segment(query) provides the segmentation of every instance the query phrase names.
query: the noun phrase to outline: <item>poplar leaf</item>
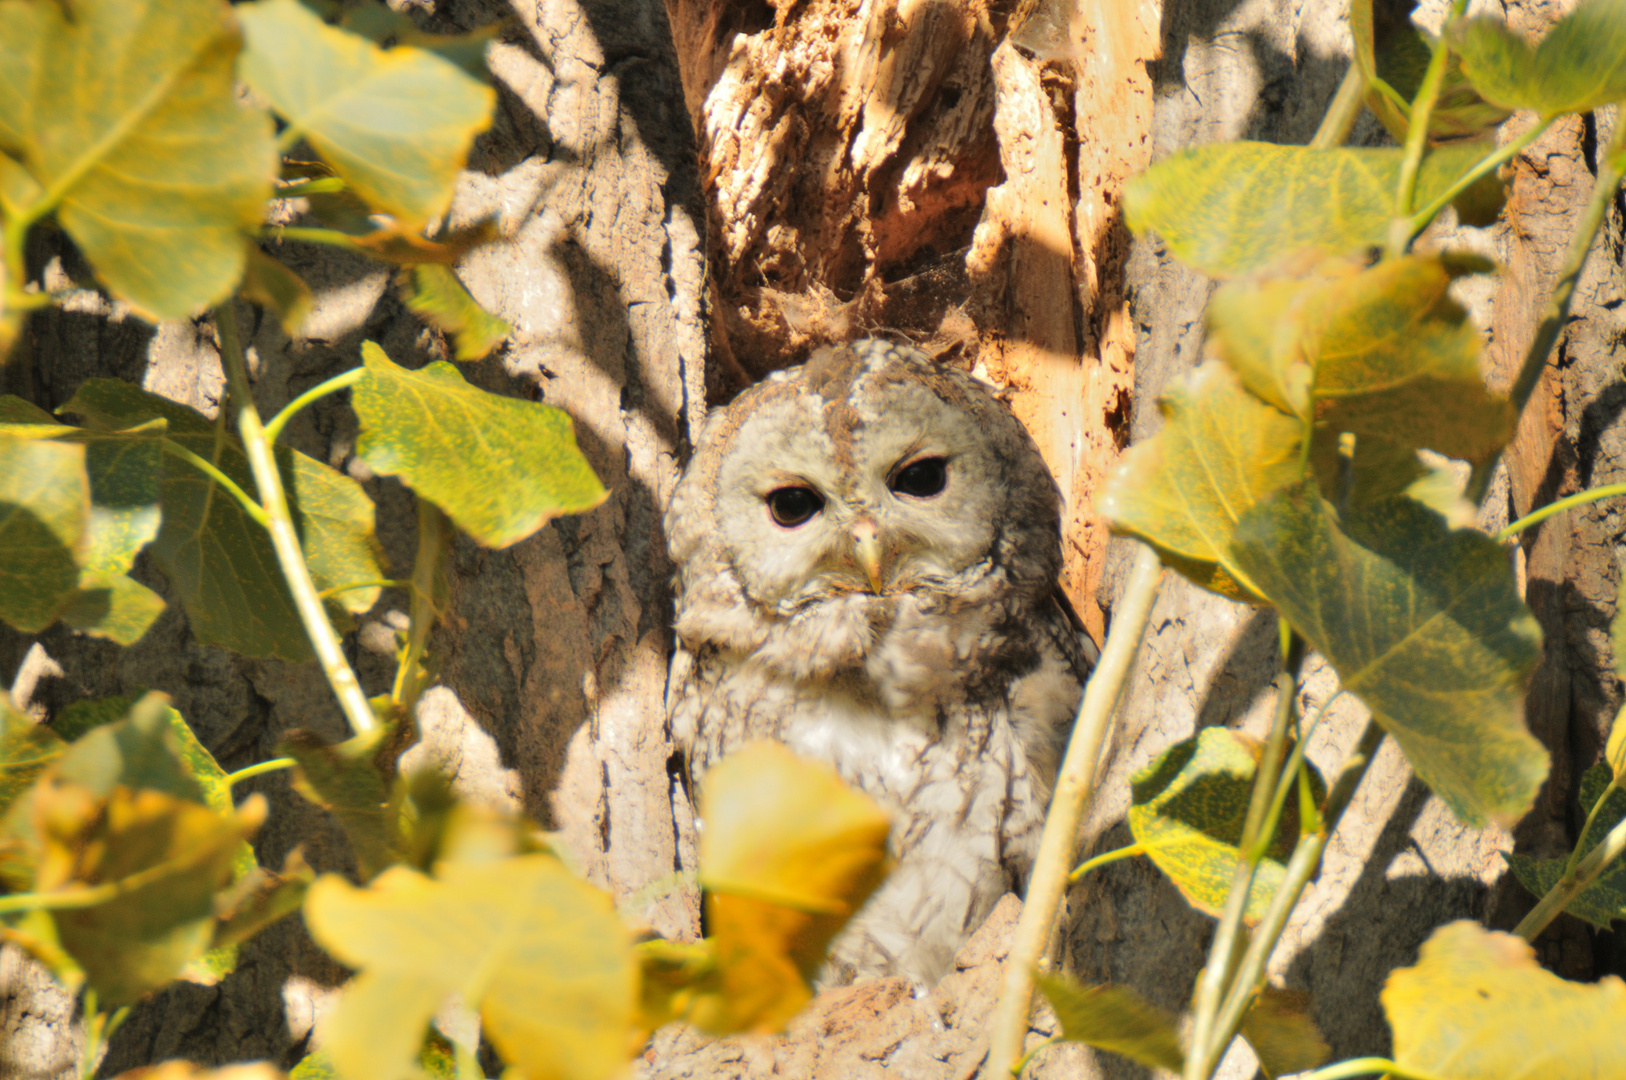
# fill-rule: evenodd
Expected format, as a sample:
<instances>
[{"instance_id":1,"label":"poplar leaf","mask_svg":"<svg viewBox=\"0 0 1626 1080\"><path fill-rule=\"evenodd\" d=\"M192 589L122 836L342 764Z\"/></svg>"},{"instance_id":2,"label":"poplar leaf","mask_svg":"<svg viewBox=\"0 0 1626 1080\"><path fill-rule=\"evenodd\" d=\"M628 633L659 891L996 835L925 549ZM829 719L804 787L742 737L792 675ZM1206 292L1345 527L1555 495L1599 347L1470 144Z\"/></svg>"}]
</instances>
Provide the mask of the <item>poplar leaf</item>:
<instances>
[{"instance_id":1,"label":"poplar leaf","mask_svg":"<svg viewBox=\"0 0 1626 1080\"><path fill-rule=\"evenodd\" d=\"M1577 796L1581 815L1588 815L1607 790L1609 796L1587 830L1576 842L1577 858L1585 858L1626 815L1626 791L1610 788L1612 772L1608 763L1599 763L1583 774ZM1626 861L1617 860L1605 868L1599 877L1564 908L1565 912L1585 920L1601 930L1608 930L1613 919L1626 919ZM1561 879L1568 861L1567 857L1539 860L1516 853L1505 856L1516 879L1538 899L1546 895Z\"/></svg>"},{"instance_id":2,"label":"poplar leaf","mask_svg":"<svg viewBox=\"0 0 1626 1080\"><path fill-rule=\"evenodd\" d=\"M293 784L302 796L331 812L349 838L363 879L372 878L398 859L401 845L398 809L392 799L381 760L391 742L392 728L386 726L333 745L323 744L316 736L304 731L290 732L278 750L298 761Z\"/></svg>"},{"instance_id":3,"label":"poplar leaf","mask_svg":"<svg viewBox=\"0 0 1626 1080\"><path fill-rule=\"evenodd\" d=\"M1049 1002L1062 1027L1062 1038L1112 1052L1148 1067L1178 1072L1184 1068L1184 1057L1173 1017L1125 987L1106 985L1084 987L1061 975L1038 973L1034 982Z\"/></svg>"},{"instance_id":4,"label":"poplar leaf","mask_svg":"<svg viewBox=\"0 0 1626 1080\"><path fill-rule=\"evenodd\" d=\"M62 754L66 744L49 728L35 723L31 718L15 709L5 691L0 691L0 816L4 815L12 803L31 787L40 774Z\"/></svg>"},{"instance_id":5,"label":"poplar leaf","mask_svg":"<svg viewBox=\"0 0 1626 1080\"><path fill-rule=\"evenodd\" d=\"M1352 0L1349 17L1354 47L1354 61L1367 79L1366 103L1399 144L1405 142L1411 108L1400 105L1373 84L1381 78L1408 103L1415 99L1432 54L1432 44L1409 18L1415 5L1407 0ZM1509 114L1508 110L1486 102L1463 73L1460 55L1449 54L1436 101L1430 112L1428 128L1430 140L1477 138L1490 134Z\"/></svg>"},{"instance_id":6,"label":"poplar leaf","mask_svg":"<svg viewBox=\"0 0 1626 1080\"><path fill-rule=\"evenodd\" d=\"M474 299L449 265L426 263L410 267L401 278L407 308L453 339L456 360L471 361L481 359L504 340L513 330L507 322L488 312Z\"/></svg>"},{"instance_id":7,"label":"poplar leaf","mask_svg":"<svg viewBox=\"0 0 1626 1080\"><path fill-rule=\"evenodd\" d=\"M1423 945L1416 966L1391 971L1380 998L1394 1035L1394 1061L1406 1069L1443 1080L1507 1080L1510 1076L1600 1080L1619 1075L1620 1062L1626 1061L1626 984L1613 975L1592 984L1569 982L1539 967L1529 944L1512 935L1487 930L1472 922L1459 920L1438 928Z\"/></svg>"},{"instance_id":8,"label":"poplar leaf","mask_svg":"<svg viewBox=\"0 0 1626 1080\"><path fill-rule=\"evenodd\" d=\"M38 632L51 624L71 599L79 579L78 561L83 553L90 516L90 500L84 446L50 440L21 437L0 431L0 619L26 633Z\"/></svg>"},{"instance_id":9,"label":"poplar leaf","mask_svg":"<svg viewBox=\"0 0 1626 1080\"><path fill-rule=\"evenodd\" d=\"M1271 1079L1316 1068L1328 1060L1332 1052L1309 1014L1310 996L1307 992L1281 989L1266 983L1244 1014L1238 1031L1254 1050L1264 1074Z\"/></svg>"},{"instance_id":10,"label":"poplar leaf","mask_svg":"<svg viewBox=\"0 0 1626 1080\"><path fill-rule=\"evenodd\" d=\"M1510 109L1529 108L1543 117L1588 111L1626 99L1626 0L1584 0L1555 24L1534 48L1498 19L1487 17L1454 20L1446 30L1450 45L1462 58L1463 70L1486 98Z\"/></svg>"}]
</instances>

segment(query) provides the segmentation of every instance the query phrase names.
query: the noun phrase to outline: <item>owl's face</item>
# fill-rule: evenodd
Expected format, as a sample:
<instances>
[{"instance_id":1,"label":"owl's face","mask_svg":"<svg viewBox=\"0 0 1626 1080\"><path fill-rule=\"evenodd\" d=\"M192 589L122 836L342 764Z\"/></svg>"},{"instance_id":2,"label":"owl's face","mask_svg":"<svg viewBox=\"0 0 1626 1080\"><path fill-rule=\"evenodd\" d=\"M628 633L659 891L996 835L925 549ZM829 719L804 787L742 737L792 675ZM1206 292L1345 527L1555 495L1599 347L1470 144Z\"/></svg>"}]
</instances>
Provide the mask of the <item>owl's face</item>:
<instances>
[{"instance_id":1,"label":"owl's face","mask_svg":"<svg viewBox=\"0 0 1626 1080\"><path fill-rule=\"evenodd\" d=\"M804 367L781 373L744 394L709 422L668 514L668 533L680 571L679 632L749 649L779 622L803 619L819 610L874 628L903 600L949 605L978 582L1005 592L1049 588L1059 565L1058 494L1036 448L1013 416L967 375L935 364L913 350L870 339L818 354Z\"/></svg>"}]
</instances>

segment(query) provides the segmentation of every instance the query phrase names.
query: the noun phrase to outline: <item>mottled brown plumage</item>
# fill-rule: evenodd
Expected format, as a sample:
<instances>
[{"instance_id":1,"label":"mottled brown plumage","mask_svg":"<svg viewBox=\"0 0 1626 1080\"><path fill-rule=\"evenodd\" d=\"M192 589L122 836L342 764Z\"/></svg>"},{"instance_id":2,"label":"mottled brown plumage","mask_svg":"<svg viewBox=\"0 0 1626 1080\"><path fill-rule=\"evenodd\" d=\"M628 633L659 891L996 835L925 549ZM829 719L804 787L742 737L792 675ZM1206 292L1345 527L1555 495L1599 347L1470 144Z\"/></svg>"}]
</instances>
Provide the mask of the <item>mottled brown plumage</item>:
<instances>
[{"instance_id":1,"label":"mottled brown plumage","mask_svg":"<svg viewBox=\"0 0 1626 1080\"><path fill-rule=\"evenodd\" d=\"M827 979L897 973L928 983L939 976L999 897L1025 877L1087 665L1076 630L1059 600L1059 494L1034 444L1016 419L975 380L905 347L868 339L819 352L804 367L775 374L711 416L667 514L666 527L678 571L677 650L670 685L671 723L700 785L709 763L752 738L777 738L801 753L827 762L893 812L897 870L835 944Z\"/></svg>"}]
</instances>

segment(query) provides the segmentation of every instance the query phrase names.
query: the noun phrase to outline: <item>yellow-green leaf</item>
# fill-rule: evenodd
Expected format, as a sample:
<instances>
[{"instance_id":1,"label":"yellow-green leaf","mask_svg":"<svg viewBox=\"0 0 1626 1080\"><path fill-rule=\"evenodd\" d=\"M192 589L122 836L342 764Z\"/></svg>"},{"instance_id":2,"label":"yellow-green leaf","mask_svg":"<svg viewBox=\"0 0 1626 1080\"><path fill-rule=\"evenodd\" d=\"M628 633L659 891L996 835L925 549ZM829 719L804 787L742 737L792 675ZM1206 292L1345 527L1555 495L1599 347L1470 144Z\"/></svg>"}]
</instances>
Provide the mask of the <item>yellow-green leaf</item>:
<instances>
[{"instance_id":1,"label":"yellow-green leaf","mask_svg":"<svg viewBox=\"0 0 1626 1080\"><path fill-rule=\"evenodd\" d=\"M156 320L182 318L229 295L243 271L243 234L258 227L276 170L271 118L264 111L245 107L236 96L235 63L241 42L229 6L219 0L76 0L72 5L5 0L0 8L0 129L0 145L8 145L37 189L28 205L17 210L30 216L52 211L110 289Z\"/></svg>"},{"instance_id":2,"label":"yellow-green leaf","mask_svg":"<svg viewBox=\"0 0 1626 1080\"><path fill-rule=\"evenodd\" d=\"M79 577L78 560L83 556L91 509L84 446L19 436L0 431L0 619L25 632L39 632L56 620L63 607L71 600Z\"/></svg>"},{"instance_id":3,"label":"yellow-green leaf","mask_svg":"<svg viewBox=\"0 0 1626 1080\"><path fill-rule=\"evenodd\" d=\"M1344 688L1359 696L1403 750L1417 773L1463 822L1477 827L1493 820L1509 826L1528 809L1548 769L1547 754L1526 728L1522 716L1523 688L1539 654L1539 631L1517 594L1505 550L1488 537L1468 530L1451 530L1440 517L1408 498L1398 497L1352 511L1342 521L1311 482L1285 489L1242 518L1232 541L1232 555L1299 633L1336 668Z\"/></svg>"},{"instance_id":4,"label":"yellow-green leaf","mask_svg":"<svg viewBox=\"0 0 1626 1080\"><path fill-rule=\"evenodd\" d=\"M432 1014L453 993L482 1015L483 1032L503 1059L525 1076L542 1080L605 1080L627 1069L638 991L638 971L628 936L608 896L572 875L553 856L537 854L481 863L442 862L434 879L404 867L391 868L363 890L331 874L318 879L307 897L304 920L320 945L359 974L345 988L337 1005L319 1024L321 1042L345 1080L396 1080L410 1073Z\"/></svg>"},{"instance_id":5,"label":"yellow-green leaf","mask_svg":"<svg viewBox=\"0 0 1626 1080\"><path fill-rule=\"evenodd\" d=\"M1057 1015L1064 1040L1079 1042L1118 1054L1145 1066L1179 1072L1185 1064L1174 1018L1125 987L1105 985L1084 988L1064 976L1038 973L1034 981Z\"/></svg>"},{"instance_id":6,"label":"yellow-green leaf","mask_svg":"<svg viewBox=\"0 0 1626 1080\"><path fill-rule=\"evenodd\" d=\"M1626 791L1611 787L1612 771L1608 763L1599 763L1583 774L1578 792L1578 802L1582 816L1590 815L1600 799L1607 797L1583 835L1576 841L1577 859L1584 857L1603 840L1610 830L1626 818ZM1582 918L1601 930L1608 930L1613 919L1626 919L1626 862L1617 860L1606 867L1598 879L1563 908L1567 913ZM1562 878L1568 857L1539 860L1520 854L1506 855L1513 875L1538 899L1546 895Z\"/></svg>"},{"instance_id":7,"label":"yellow-green leaf","mask_svg":"<svg viewBox=\"0 0 1626 1080\"><path fill-rule=\"evenodd\" d=\"M489 125L496 97L493 90L438 55L407 45L384 51L362 37L327 25L297 0L262 0L237 7L248 43L241 65L242 77L372 205L398 218L406 227L417 228L448 209L456 179L475 136Z\"/></svg>"},{"instance_id":8,"label":"yellow-green leaf","mask_svg":"<svg viewBox=\"0 0 1626 1080\"><path fill-rule=\"evenodd\" d=\"M1545 117L1587 111L1626 99L1626 0L1584 0L1557 22L1534 48L1497 18L1481 17L1454 21L1448 28L1449 43L1461 56L1464 71L1484 97L1508 108L1528 108Z\"/></svg>"},{"instance_id":9,"label":"yellow-green leaf","mask_svg":"<svg viewBox=\"0 0 1626 1080\"><path fill-rule=\"evenodd\" d=\"M1307 992L1281 989L1266 983L1242 1017L1239 1032L1254 1050L1264 1074L1271 1079L1316 1068L1330 1057L1331 1051L1309 1014L1310 996Z\"/></svg>"},{"instance_id":10,"label":"yellow-green leaf","mask_svg":"<svg viewBox=\"0 0 1626 1080\"><path fill-rule=\"evenodd\" d=\"M431 325L451 336L455 346L455 358L460 361L480 360L505 339L513 330L507 322L487 312L471 295L450 266L434 263L425 263L411 266L401 277L406 306Z\"/></svg>"},{"instance_id":11,"label":"yellow-green leaf","mask_svg":"<svg viewBox=\"0 0 1626 1080\"><path fill-rule=\"evenodd\" d=\"M1178 742L1131 778L1132 801L1126 817L1136 842L1194 908L1216 917L1223 911L1239 860L1239 848L1261 747L1255 740L1224 727L1205 727L1197 736ZM1285 862L1298 838L1297 803L1288 800L1271 844L1256 871L1244 917L1249 926L1262 917L1285 874ZM1312 788L1319 795L1324 789L1312 767Z\"/></svg>"},{"instance_id":12,"label":"yellow-green leaf","mask_svg":"<svg viewBox=\"0 0 1626 1080\"><path fill-rule=\"evenodd\" d=\"M1332 258L1383 244L1387 234L1402 155L1401 149L1314 148L1249 142L1209 144L1172 155L1130 181L1124 192L1124 219L1136 233L1156 232L1174 255L1212 277L1227 278L1283 264L1285 260L1309 252ZM1436 147L1422 160L1414 205L1425 206L1494 147L1482 141Z\"/></svg>"},{"instance_id":13,"label":"yellow-green leaf","mask_svg":"<svg viewBox=\"0 0 1626 1080\"><path fill-rule=\"evenodd\" d=\"M65 744L50 728L34 723L31 718L15 709L5 691L0 691L0 816L4 814L10 806L64 750Z\"/></svg>"},{"instance_id":14,"label":"yellow-green leaf","mask_svg":"<svg viewBox=\"0 0 1626 1080\"><path fill-rule=\"evenodd\" d=\"M1404 143L1411 111L1373 85L1379 78L1407 102L1414 100L1431 57L1431 43L1410 19L1412 5L1384 0L1352 0L1349 15L1356 64L1367 78L1366 103L1398 142ZM1453 52L1448 58L1436 101L1429 115L1429 138L1439 140L1482 137L1493 131L1510 113L1484 100L1461 71L1461 58Z\"/></svg>"},{"instance_id":15,"label":"yellow-green leaf","mask_svg":"<svg viewBox=\"0 0 1626 1080\"><path fill-rule=\"evenodd\" d=\"M811 998L811 980L823 963L829 943L886 876L889 817L871 799L846 785L830 766L800 758L782 744L758 741L732 754L708 770L701 791L700 873L718 970L718 992L698 996L689 1019L709 1031L778 1030Z\"/></svg>"},{"instance_id":16,"label":"yellow-green leaf","mask_svg":"<svg viewBox=\"0 0 1626 1080\"><path fill-rule=\"evenodd\" d=\"M1466 920L1443 925L1423 944L1417 965L1391 971L1380 998L1394 1035L1394 1061L1408 1070L1442 1080L1509 1080L1513 1077L1596 1080L1618 1077L1626 1055L1626 984L1613 975L1592 984L1570 982L1540 968L1529 944L1511 934L1490 931Z\"/></svg>"},{"instance_id":17,"label":"yellow-green leaf","mask_svg":"<svg viewBox=\"0 0 1626 1080\"><path fill-rule=\"evenodd\" d=\"M215 480L173 454L165 454L160 496L163 517L152 551L184 605L194 635L200 642L226 647L248 656L299 661L310 657L310 647L267 534ZM373 534L374 508L357 481L297 451L278 446L277 458L311 574L319 590L384 578L381 551ZM215 424L194 410L114 379L88 379L62 411L82 418L92 430L112 433L158 417L167 421L167 438L207 461L217 457ZM222 437L215 466L248 493L255 490L246 456L234 435ZM364 611L378 599L378 587L341 592L331 601L349 613Z\"/></svg>"},{"instance_id":18,"label":"yellow-green leaf","mask_svg":"<svg viewBox=\"0 0 1626 1080\"><path fill-rule=\"evenodd\" d=\"M160 595L126 575L82 579L79 589L60 613L61 620L75 630L111 640L120 645L129 646L140 640L165 609L166 604Z\"/></svg>"},{"instance_id":19,"label":"yellow-green leaf","mask_svg":"<svg viewBox=\"0 0 1626 1080\"><path fill-rule=\"evenodd\" d=\"M385 726L334 745L327 745L306 731L291 731L278 750L299 761L294 778L295 789L306 798L331 812L350 840L363 879L370 879L399 858L402 846L398 813L383 771L385 750L391 745L392 728Z\"/></svg>"},{"instance_id":20,"label":"yellow-green leaf","mask_svg":"<svg viewBox=\"0 0 1626 1080\"><path fill-rule=\"evenodd\" d=\"M365 341L362 352L368 374L352 390L352 403L361 425L355 452L376 474L397 476L420 496L434 503L478 543L503 548L532 534L555 516L582 512L600 504L608 495L576 446L572 419L558 408L493 394L470 385L449 362L436 362L414 372L394 364L376 344Z\"/></svg>"},{"instance_id":21,"label":"yellow-green leaf","mask_svg":"<svg viewBox=\"0 0 1626 1080\"><path fill-rule=\"evenodd\" d=\"M286 334L291 338L297 336L314 303L313 295L304 281L293 271L261 250L257 244L250 243L248 247L246 271L241 290L242 297L276 314Z\"/></svg>"},{"instance_id":22,"label":"yellow-green leaf","mask_svg":"<svg viewBox=\"0 0 1626 1080\"><path fill-rule=\"evenodd\" d=\"M1238 518L1263 497L1300 476L1301 422L1249 394L1225 365L1209 362L1159 400L1165 426L1151 439L1128 450L1097 505L1116 530L1141 537L1158 549L1165 562L1202 586L1236 599L1258 600L1258 591L1229 556L1229 540Z\"/></svg>"}]
</instances>

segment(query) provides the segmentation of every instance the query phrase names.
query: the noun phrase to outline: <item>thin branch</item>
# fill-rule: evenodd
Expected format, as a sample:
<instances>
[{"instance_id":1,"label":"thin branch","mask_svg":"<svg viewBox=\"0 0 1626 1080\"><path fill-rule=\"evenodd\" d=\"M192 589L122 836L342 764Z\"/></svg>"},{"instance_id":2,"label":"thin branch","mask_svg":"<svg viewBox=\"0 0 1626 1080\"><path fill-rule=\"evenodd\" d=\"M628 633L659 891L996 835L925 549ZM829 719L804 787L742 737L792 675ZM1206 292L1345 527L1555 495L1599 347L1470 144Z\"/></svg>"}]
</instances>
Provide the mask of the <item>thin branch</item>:
<instances>
[{"instance_id":1,"label":"thin branch","mask_svg":"<svg viewBox=\"0 0 1626 1080\"><path fill-rule=\"evenodd\" d=\"M1514 157L1542 135L1553 121L1549 119L1538 124L1517 138L1491 152L1455 181L1441 194L1423 208L1413 214L1408 225L1409 239L1426 228L1441 211L1474 183Z\"/></svg>"},{"instance_id":2,"label":"thin branch","mask_svg":"<svg viewBox=\"0 0 1626 1080\"><path fill-rule=\"evenodd\" d=\"M1137 843L1104 852L1083 862L1069 874L1067 880L1069 884L1076 884L1090 871L1109 864L1145 854L1145 847Z\"/></svg>"},{"instance_id":3,"label":"thin branch","mask_svg":"<svg viewBox=\"0 0 1626 1080\"><path fill-rule=\"evenodd\" d=\"M1531 942L1578 896L1591 886L1609 865L1626 850L1626 819L1614 827L1597 846L1590 851L1573 870L1567 872L1516 927L1513 933Z\"/></svg>"},{"instance_id":4,"label":"thin branch","mask_svg":"<svg viewBox=\"0 0 1626 1080\"><path fill-rule=\"evenodd\" d=\"M1116 609L1106 645L1087 684L1047 817L1022 913L1005 966L1000 997L993 1019L989 1061L996 1076L1019 1064L1032 1000L1033 972L1050 939L1065 888L1082 814L1094 790L1098 762L1111 733L1116 707L1145 630L1163 573L1159 558L1150 547L1141 547L1124 594Z\"/></svg>"},{"instance_id":5,"label":"thin branch","mask_svg":"<svg viewBox=\"0 0 1626 1080\"><path fill-rule=\"evenodd\" d=\"M268 520L266 527L310 643L355 734L374 732L380 725L347 659L313 582L292 519L271 442L266 436L248 386L247 371L230 300L215 310L223 364L227 374L232 399L237 404L239 430Z\"/></svg>"},{"instance_id":6,"label":"thin branch","mask_svg":"<svg viewBox=\"0 0 1626 1080\"><path fill-rule=\"evenodd\" d=\"M163 451L186 462L212 480L231 495L248 515L263 527L269 527L269 518L264 509L227 475L216 466L182 445L166 437L159 440Z\"/></svg>"},{"instance_id":7,"label":"thin branch","mask_svg":"<svg viewBox=\"0 0 1626 1080\"><path fill-rule=\"evenodd\" d=\"M1626 483L1596 487L1555 501L1511 523L1495 534L1495 540L1507 541L1524 530L1566 510L1618 495L1626 495Z\"/></svg>"},{"instance_id":8,"label":"thin branch","mask_svg":"<svg viewBox=\"0 0 1626 1080\"><path fill-rule=\"evenodd\" d=\"M389 588L408 589L412 586L410 581L401 579L373 579L355 582L322 590L318 594L319 598L326 600L341 594L366 588Z\"/></svg>"},{"instance_id":9,"label":"thin branch","mask_svg":"<svg viewBox=\"0 0 1626 1080\"><path fill-rule=\"evenodd\" d=\"M355 368L329 379L299 395L282 408L265 426L265 437L270 443L275 443L284 427L302 408L323 397L355 385L366 375L366 368Z\"/></svg>"},{"instance_id":10,"label":"thin branch","mask_svg":"<svg viewBox=\"0 0 1626 1080\"><path fill-rule=\"evenodd\" d=\"M1301 1076L1298 1080L1344 1080L1355 1077L1383 1074L1395 1080L1440 1080L1431 1074L1405 1068L1388 1059L1376 1057L1368 1057L1340 1062Z\"/></svg>"},{"instance_id":11,"label":"thin branch","mask_svg":"<svg viewBox=\"0 0 1626 1080\"><path fill-rule=\"evenodd\" d=\"M228 787L234 786L240 782L254 777L288 769L294 767L298 764L296 759L289 757L271 759L251 765L228 774L225 779Z\"/></svg>"},{"instance_id":12,"label":"thin branch","mask_svg":"<svg viewBox=\"0 0 1626 1080\"><path fill-rule=\"evenodd\" d=\"M1317 131L1309 144L1313 148L1325 149L1340 146L1346 141L1363 108L1366 88L1365 80L1357 64L1352 61Z\"/></svg>"},{"instance_id":13,"label":"thin branch","mask_svg":"<svg viewBox=\"0 0 1626 1080\"><path fill-rule=\"evenodd\" d=\"M449 520L433 503L419 496L417 501L418 543L411 584L408 640L402 654L391 696L392 701L409 715L427 684L427 675L422 664L429 635L440 614L440 600L444 593L444 563L451 533Z\"/></svg>"},{"instance_id":14,"label":"thin branch","mask_svg":"<svg viewBox=\"0 0 1626 1080\"><path fill-rule=\"evenodd\" d=\"M1416 96L1411 104L1403 156L1399 173L1385 257L1392 258L1402 255L1411 239L1410 221L1418 174L1426 148L1429 123L1442 84L1449 53L1448 47L1443 38L1436 42ZM1455 0L1452 6L1452 15L1460 15L1466 0Z\"/></svg>"}]
</instances>

